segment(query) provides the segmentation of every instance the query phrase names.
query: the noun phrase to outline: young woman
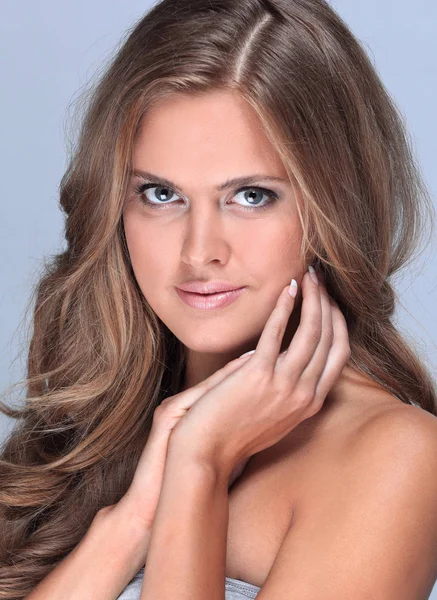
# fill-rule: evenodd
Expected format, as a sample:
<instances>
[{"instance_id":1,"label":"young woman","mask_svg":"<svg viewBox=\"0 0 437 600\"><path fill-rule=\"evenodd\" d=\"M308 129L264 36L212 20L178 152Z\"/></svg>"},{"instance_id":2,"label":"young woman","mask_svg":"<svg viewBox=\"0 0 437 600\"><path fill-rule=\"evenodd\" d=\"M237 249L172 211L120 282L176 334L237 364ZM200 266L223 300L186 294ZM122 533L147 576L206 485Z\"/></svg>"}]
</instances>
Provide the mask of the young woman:
<instances>
[{"instance_id":1,"label":"young woman","mask_svg":"<svg viewBox=\"0 0 437 600\"><path fill-rule=\"evenodd\" d=\"M0 482L0 598L12 600L72 599L211 600L254 598L261 600L427 599L437 576L437 446L436 391L430 375L392 323L396 299L390 279L411 257L424 229L425 208L433 215L427 192L415 165L400 116L365 53L341 19L324 0L162 0L136 24L91 96L74 156L61 183L61 204L66 216L66 249L50 264L37 289L29 357L26 401L23 409L2 408L20 421L2 448Z\"/></svg>"}]
</instances>

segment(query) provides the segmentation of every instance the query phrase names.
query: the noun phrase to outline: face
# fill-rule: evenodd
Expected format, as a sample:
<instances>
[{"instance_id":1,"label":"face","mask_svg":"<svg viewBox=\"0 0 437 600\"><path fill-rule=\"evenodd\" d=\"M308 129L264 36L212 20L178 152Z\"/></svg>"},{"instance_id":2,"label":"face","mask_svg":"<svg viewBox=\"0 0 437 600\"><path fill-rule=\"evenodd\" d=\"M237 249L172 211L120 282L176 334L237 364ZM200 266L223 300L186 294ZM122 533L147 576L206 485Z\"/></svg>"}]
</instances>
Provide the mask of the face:
<instances>
[{"instance_id":1,"label":"face","mask_svg":"<svg viewBox=\"0 0 437 600\"><path fill-rule=\"evenodd\" d=\"M300 283L303 275L299 253L302 232L296 208L296 190L290 182L282 162L265 135L256 113L240 96L229 92L210 92L201 96L176 95L162 101L147 113L141 125L134 149L131 186L123 212L125 234L134 274L144 296L157 315L187 348L187 370L194 384L242 353L254 348L283 288L294 278ZM207 310L186 305L174 287L192 280L229 282L230 287L245 288L238 298L226 306ZM228 180L257 175L249 184L235 183L218 190ZM290 341L297 325L292 316L284 343ZM139 175L142 170L151 176Z\"/></svg>"}]
</instances>

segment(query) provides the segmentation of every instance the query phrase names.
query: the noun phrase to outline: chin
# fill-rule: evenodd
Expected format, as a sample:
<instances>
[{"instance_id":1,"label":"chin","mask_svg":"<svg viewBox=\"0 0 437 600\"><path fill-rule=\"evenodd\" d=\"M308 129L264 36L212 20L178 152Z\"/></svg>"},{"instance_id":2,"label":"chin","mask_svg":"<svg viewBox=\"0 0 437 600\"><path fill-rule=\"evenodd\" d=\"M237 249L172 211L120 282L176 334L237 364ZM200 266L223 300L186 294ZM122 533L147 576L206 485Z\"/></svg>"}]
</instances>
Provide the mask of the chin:
<instances>
[{"instance_id":1,"label":"chin","mask_svg":"<svg viewBox=\"0 0 437 600\"><path fill-rule=\"evenodd\" d=\"M241 330L241 321L236 323L234 318L225 324L195 322L189 326L187 321L181 319L175 322L174 313L171 319L161 319L178 340L189 350L201 354L210 354L235 356L239 356L243 353L255 348L259 339L259 335L256 329L250 328L246 335Z\"/></svg>"},{"instance_id":2,"label":"chin","mask_svg":"<svg viewBox=\"0 0 437 600\"><path fill-rule=\"evenodd\" d=\"M237 343L233 345L223 344L223 339L217 339L216 343L209 339L207 344L205 339L199 340L188 339L184 336L180 336L175 333L176 336L186 348L189 351L207 355L229 355L238 354L240 348L246 347L247 343ZM244 351L243 349L240 354Z\"/></svg>"}]
</instances>

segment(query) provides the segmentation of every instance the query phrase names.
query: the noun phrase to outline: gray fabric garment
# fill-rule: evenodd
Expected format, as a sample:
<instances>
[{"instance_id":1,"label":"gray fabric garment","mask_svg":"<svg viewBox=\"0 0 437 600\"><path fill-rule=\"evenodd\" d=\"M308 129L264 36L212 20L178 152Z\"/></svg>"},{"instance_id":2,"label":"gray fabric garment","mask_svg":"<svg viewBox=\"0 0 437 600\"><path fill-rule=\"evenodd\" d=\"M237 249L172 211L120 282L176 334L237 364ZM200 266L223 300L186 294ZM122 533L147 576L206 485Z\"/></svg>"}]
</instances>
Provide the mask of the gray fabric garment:
<instances>
[{"instance_id":1,"label":"gray fabric garment","mask_svg":"<svg viewBox=\"0 0 437 600\"><path fill-rule=\"evenodd\" d=\"M260 589L258 586L236 579L226 577L225 586L225 600L248 600L246 598L255 599ZM117 599L118 600L139 600L141 592L142 581L144 572L144 566L135 576Z\"/></svg>"}]
</instances>

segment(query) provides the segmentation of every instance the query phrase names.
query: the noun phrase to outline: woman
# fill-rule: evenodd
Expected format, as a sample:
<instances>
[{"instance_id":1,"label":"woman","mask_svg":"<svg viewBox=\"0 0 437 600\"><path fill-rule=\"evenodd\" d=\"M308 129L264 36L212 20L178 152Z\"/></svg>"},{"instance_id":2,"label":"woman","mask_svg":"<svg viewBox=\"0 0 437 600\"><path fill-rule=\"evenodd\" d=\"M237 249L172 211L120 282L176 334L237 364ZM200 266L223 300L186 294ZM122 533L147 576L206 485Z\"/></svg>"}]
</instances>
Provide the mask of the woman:
<instances>
[{"instance_id":1,"label":"woman","mask_svg":"<svg viewBox=\"0 0 437 600\"><path fill-rule=\"evenodd\" d=\"M431 376L391 322L396 300L389 279L410 259L424 225L422 209L432 207L408 146L402 120L362 48L332 8L322 0L163 0L137 23L92 94L75 153L61 184L61 204L65 212L67 249L50 264L38 287L28 364L27 397L23 410L2 409L21 420L3 447L0 484L1 512L0 588L2 598L186 599L207 600L253 597L260 599L427 598L436 578L437 515L435 510L437 454L436 393Z\"/></svg>"}]
</instances>

